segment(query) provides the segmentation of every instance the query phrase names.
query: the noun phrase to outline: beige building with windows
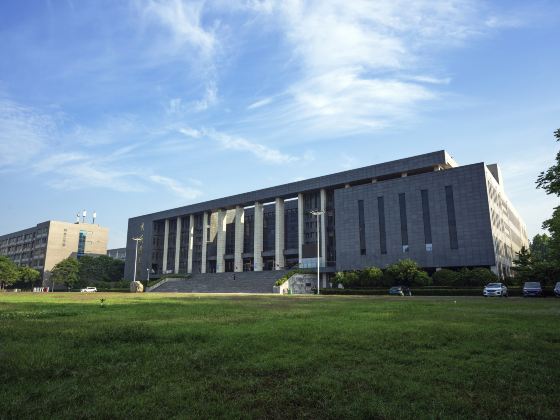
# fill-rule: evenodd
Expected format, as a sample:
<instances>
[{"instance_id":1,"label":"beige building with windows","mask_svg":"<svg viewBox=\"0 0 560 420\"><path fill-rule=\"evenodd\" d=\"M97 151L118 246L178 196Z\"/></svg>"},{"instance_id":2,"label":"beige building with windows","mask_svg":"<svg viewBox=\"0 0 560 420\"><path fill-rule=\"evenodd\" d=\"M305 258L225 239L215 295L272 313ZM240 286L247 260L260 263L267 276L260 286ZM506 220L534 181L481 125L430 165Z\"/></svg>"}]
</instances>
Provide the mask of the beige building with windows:
<instances>
[{"instance_id":1,"label":"beige building with windows","mask_svg":"<svg viewBox=\"0 0 560 420\"><path fill-rule=\"evenodd\" d=\"M45 285L52 269L57 263L71 256L78 258L84 255L105 255L107 251L108 229L95 224L83 223L72 223L57 221L47 221L38 224L34 227L0 236L0 255L8 257L19 266L28 266L40 271Z\"/></svg>"}]
</instances>

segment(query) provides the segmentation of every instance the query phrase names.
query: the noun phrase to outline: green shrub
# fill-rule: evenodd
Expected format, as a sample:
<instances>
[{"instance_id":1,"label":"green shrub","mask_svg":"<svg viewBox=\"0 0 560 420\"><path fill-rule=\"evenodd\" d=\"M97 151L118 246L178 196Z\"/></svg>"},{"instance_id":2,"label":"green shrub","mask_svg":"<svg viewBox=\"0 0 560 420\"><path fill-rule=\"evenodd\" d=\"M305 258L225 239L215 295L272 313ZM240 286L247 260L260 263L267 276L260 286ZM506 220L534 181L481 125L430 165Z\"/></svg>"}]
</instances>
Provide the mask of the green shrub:
<instances>
[{"instance_id":1,"label":"green shrub","mask_svg":"<svg viewBox=\"0 0 560 420\"><path fill-rule=\"evenodd\" d=\"M383 274L382 270L376 267L369 267L359 272L358 277L358 285L362 287L374 287L383 286Z\"/></svg>"},{"instance_id":2,"label":"green shrub","mask_svg":"<svg viewBox=\"0 0 560 420\"><path fill-rule=\"evenodd\" d=\"M296 269L290 271L275 282L275 286L280 286L291 277L296 274L314 274L315 272L311 270L300 269Z\"/></svg>"},{"instance_id":3,"label":"green shrub","mask_svg":"<svg viewBox=\"0 0 560 420\"><path fill-rule=\"evenodd\" d=\"M417 263L410 259L403 259L387 267L384 274L385 281L384 282L386 286L395 285L413 286L415 285L420 286L429 285L431 280L425 271L421 270Z\"/></svg>"},{"instance_id":4,"label":"green shrub","mask_svg":"<svg viewBox=\"0 0 560 420\"><path fill-rule=\"evenodd\" d=\"M458 285L460 277L459 273L455 271L448 269L444 268L435 272L432 276L433 284L439 286L453 286Z\"/></svg>"},{"instance_id":5,"label":"green shrub","mask_svg":"<svg viewBox=\"0 0 560 420\"><path fill-rule=\"evenodd\" d=\"M486 268L475 268L470 270L467 268L463 268L459 273L459 285L464 286L483 286L489 283L494 282L498 282L499 280L496 274Z\"/></svg>"}]
</instances>

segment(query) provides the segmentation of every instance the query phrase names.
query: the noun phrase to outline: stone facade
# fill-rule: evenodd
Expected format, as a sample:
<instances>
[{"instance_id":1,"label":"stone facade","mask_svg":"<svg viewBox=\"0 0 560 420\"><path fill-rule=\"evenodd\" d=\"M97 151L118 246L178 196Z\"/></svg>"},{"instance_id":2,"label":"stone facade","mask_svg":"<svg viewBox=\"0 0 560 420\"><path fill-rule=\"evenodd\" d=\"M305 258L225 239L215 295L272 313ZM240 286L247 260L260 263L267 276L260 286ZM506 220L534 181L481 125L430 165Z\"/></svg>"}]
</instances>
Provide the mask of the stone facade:
<instances>
[{"instance_id":1,"label":"stone facade","mask_svg":"<svg viewBox=\"0 0 560 420\"><path fill-rule=\"evenodd\" d=\"M42 275L43 281L46 285L51 269L59 262L71 256L92 255L107 255L108 229L97 225L85 223L71 223L56 221L46 221L32 228L0 236L0 255L7 256L20 266L28 266L39 270Z\"/></svg>"},{"instance_id":2,"label":"stone facade","mask_svg":"<svg viewBox=\"0 0 560 420\"><path fill-rule=\"evenodd\" d=\"M164 272L160 257L170 245L166 236L163 243L153 238L152 231L162 232L169 221L179 218L203 218L202 264L192 273L289 269L301 266L317 268L317 243L319 239L320 268L323 273L357 269L372 265L383 267L404 258L411 258L427 269L434 270L440 267L488 267L502 275L510 275L511 260L520 247L528 243L524 223L506 197L498 166L481 163L459 166L444 150L427 154L264 189L129 219L126 276L132 278L134 237L143 228L144 241L137 271L141 277L150 268L156 275ZM310 210L322 210L319 220L310 214Z\"/></svg>"}]
</instances>

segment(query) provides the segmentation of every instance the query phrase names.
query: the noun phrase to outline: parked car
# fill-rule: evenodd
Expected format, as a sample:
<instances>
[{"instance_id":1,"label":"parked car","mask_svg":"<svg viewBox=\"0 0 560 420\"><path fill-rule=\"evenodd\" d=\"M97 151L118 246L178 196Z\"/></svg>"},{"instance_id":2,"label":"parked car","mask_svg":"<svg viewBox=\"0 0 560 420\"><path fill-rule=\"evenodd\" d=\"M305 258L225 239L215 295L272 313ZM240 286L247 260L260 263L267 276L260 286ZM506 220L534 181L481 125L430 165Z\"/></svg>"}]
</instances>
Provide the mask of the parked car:
<instances>
[{"instance_id":1,"label":"parked car","mask_svg":"<svg viewBox=\"0 0 560 420\"><path fill-rule=\"evenodd\" d=\"M412 296L411 291L408 287L404 286L394 286L396 287L391 287L389 290L389 295L406 296Z\"/></svg>"},{"instance_id":2,"label":"parked car","mask_svg":"<svg viewBox=\"0 0 560 420\"><path fill-rule=\"evenodd\" d=\"M556 297L560 297L560 282L557 282L554 289L554 293Z\"/></svg>"},{"instance_id":3,"label":"parked car","mask_svg":"<svg viewBox=\"0 0 560 420\"><path fill-rule=\"evenodd\" d=\"M537 296L544 296L543 291L540 282L525 282L523 286L523 295L524 297Z\"/></svg>"},{"instance_id":4,"label":"parked car","mask_svg":"<svg viewBox=\"0 0 560 420\"><path fill-rule=\"evenodd\" d=\"M88 287L81 289L81 292L84 293L90 293L97 292L97 288L95 287Z\"/></svg>"},{"instance_id":5,"label":"parked car","mask_svg":"<svg viewBox=\"0 0 560 420\"><path fill-rule=\"evenodd\" d=\"M492 296L498 296L507 297L508 295L508 290L505 284L501 283L489 283L484 287L483 294L485 297Z\"/></svg>"}]
</instances>

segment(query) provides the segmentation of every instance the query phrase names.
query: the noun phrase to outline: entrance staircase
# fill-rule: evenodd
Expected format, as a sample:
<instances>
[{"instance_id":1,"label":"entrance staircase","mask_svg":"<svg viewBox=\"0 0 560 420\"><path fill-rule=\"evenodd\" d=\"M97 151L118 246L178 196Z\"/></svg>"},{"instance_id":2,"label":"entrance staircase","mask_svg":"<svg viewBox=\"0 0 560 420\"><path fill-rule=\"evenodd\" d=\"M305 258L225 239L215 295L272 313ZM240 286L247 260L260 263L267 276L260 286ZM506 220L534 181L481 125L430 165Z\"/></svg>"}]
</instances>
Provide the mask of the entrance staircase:
<instances>
[{"instance_id":1,"label":"entrance staircase","mask_svg":"<svg viewBox=\"0 0 560 420\"><path fill-rule=\"evenodd\" d=\"M191 277L186 279L170 279L149 292L210 293L273 293L273 287L276 281L283 276L288 273L288 270L275 270L277 271L239 272L214 273L202 274L190 274Z\"/></svg>"}]
</instances>

